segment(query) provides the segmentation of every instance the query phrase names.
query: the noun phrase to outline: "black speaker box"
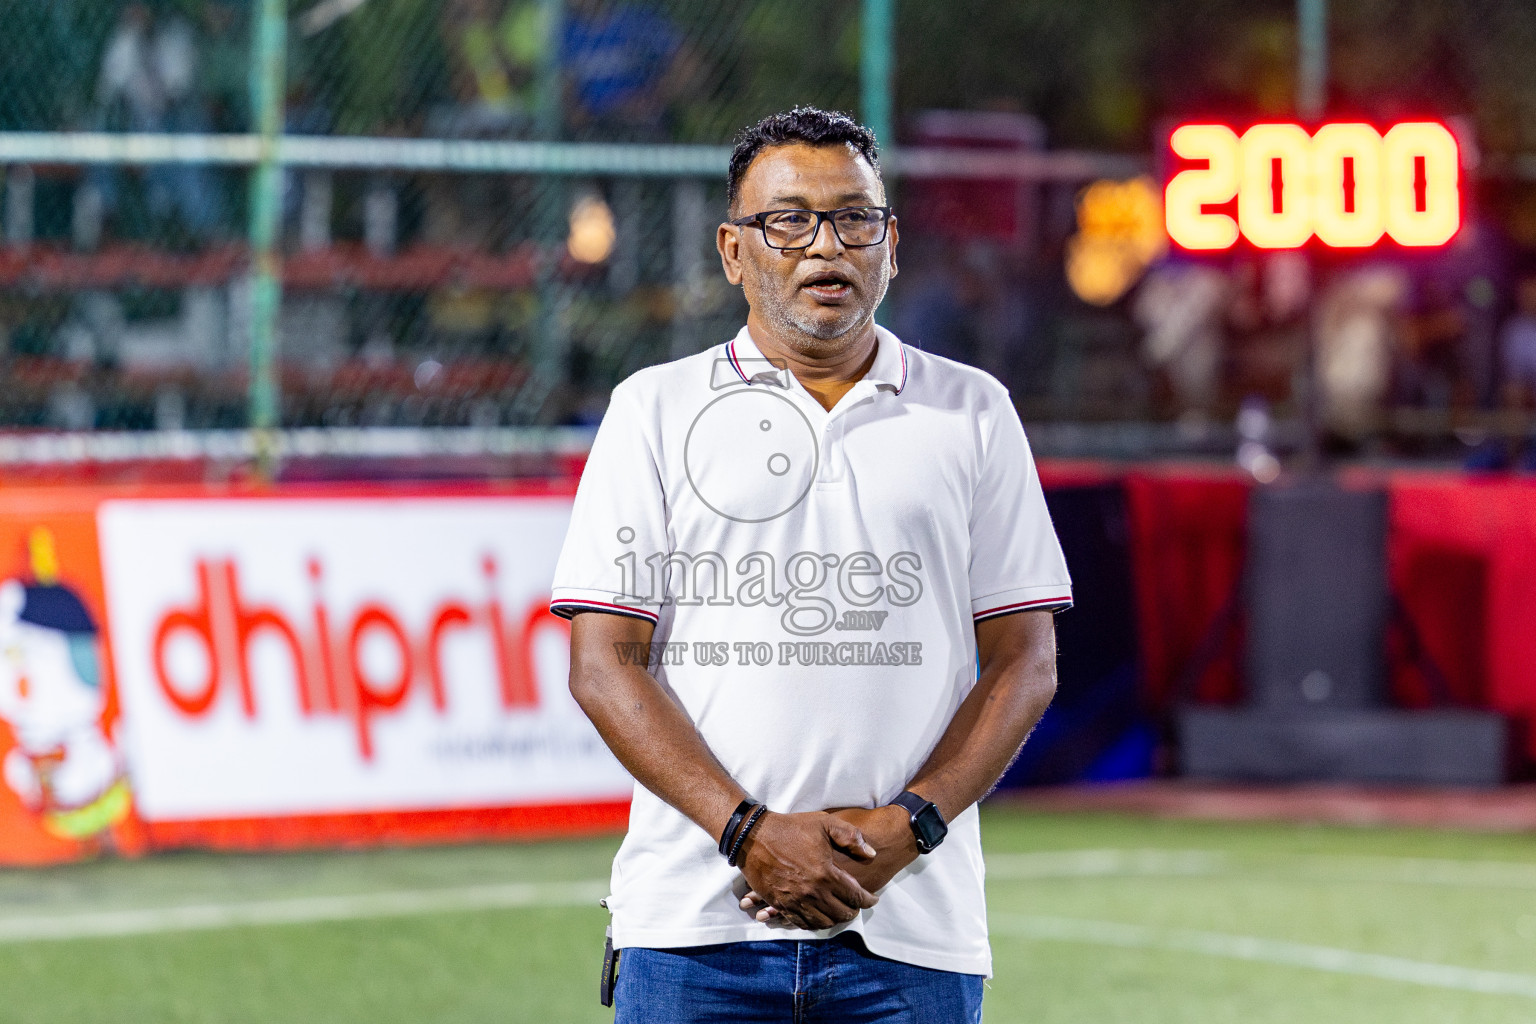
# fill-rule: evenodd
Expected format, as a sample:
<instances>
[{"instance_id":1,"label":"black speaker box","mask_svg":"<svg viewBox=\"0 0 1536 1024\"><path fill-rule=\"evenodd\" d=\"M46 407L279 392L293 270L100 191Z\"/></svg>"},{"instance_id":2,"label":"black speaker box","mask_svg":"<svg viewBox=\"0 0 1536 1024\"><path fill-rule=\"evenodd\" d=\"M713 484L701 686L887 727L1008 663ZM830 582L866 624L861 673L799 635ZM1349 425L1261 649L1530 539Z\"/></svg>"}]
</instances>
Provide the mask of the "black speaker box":
<instances>
[{"instance_id":1,"label":"black speaker box","mask_svg":"<svg viewBox=\"0 0 1536 1024\"><path fill-rule=\"evenodd\" d=\"M1251 497L1246 575L1248 622L1247 677L1251 704L1272 709L1381 707L1386 705L1383 652L1390 605L1386 565L1386 498L1383 492L1346 491L1325 483L1308 483L1296 486L1256 488Z\"/></svg>"},{"instance_id":2,"label":"black speaker box","mask_svg":"<svg viewBox=\"0 0 1536 1024\"><path fill-rule=\"evenodd\" d=\"M1326 782L1492 787L1506 780L1507 722L1496 713L1472 710L1381 710L1280 712L1272 709L1188 708L1179 716L1184 775L1202 779L1275 783Z\"/></svg>"},{"instance_id":3,"label":"black speaker box","mask_svg":"<svg viewBox=\"0 0 1536 1024\"><path fill-rule=\"evenodd\" d=\"M1507 778L1508 723L1496 713L1474 710L1405 711L1389 708L1385 670L1385 635L1392 609L1386 565L1386 494L1344 490L1322 480L1298 485L1255 489L1251 498L1246 583L1248 706L1241 708L1185 708L1178 717L1180 764L1185 775L1216 780L1277 782L1340 782L1494 787Z\"/></svg>"}]
</instances>

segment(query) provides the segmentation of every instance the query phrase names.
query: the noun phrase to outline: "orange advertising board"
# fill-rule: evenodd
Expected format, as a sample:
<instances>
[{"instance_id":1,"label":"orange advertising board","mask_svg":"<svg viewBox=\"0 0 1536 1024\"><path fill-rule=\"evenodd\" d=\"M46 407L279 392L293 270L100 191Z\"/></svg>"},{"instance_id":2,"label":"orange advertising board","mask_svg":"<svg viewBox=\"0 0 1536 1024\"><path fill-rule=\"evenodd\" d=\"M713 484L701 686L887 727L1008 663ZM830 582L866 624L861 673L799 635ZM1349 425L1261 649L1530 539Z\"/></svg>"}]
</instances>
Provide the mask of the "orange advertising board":
<instances>
[{"instance_id":1,"label":"orange advertising board","mask_svg":"<svg viewBox=\"0 0 1536 1024\"><path fill-rule=\"evenodd\" d=\"M374 491L356 488L232 495L176 491L17 491L0 498L0 863L27 864L182 846L245 848L571 834L623 827L631 783L566 692L569 626L547 612L548 582L569 515L570 486L537 484L514 491Z\"/></svg>"},{"instance_id":2,"label":"orange advertising board","mask_svg":"<svg viewBox=\"0 0 1536 1024\"><path fill-rule=\"evenodd\" d=\"M0 784L0 863L38 864L91 856L107 851L137 852L144 847L143 833L132 813L132 797L119 744L119 716L111 672L110 646L95 522L96 500L90 493L58 491L0 493Z\"/></svg>"}]
</instances>

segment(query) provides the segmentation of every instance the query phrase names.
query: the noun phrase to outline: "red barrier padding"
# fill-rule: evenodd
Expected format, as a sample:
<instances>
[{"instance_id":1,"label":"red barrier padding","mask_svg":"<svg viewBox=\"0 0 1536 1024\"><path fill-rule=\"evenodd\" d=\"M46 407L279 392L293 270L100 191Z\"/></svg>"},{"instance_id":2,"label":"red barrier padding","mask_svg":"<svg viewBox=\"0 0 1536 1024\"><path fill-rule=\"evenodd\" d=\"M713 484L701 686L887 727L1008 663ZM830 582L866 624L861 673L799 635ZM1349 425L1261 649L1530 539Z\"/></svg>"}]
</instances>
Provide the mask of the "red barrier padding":
<instances>
[{"instance_id":1,"label":"red barrier padding","mask_svg":"<svg viewBox=\"0 0 1536 1024\"><path fill-rule=\"evenodd\" d=\"M1393 584L1430 660L1444 677L1453 698L1468 705L1490 707L1528 722L1536 721L1536 482L1525 480L1485 480L1455 475L1401 474L1390 481L1389 565ZM1425 683L1417 669L1400 665L1396 677L1398 696L1406 703L1422 703ZM1527 751L1536 758L1536 729L1528 732Z\"/></svg>"},{"instance_id":2,"label":"red barrier padding","mask_svg":"<svg viewBox=\"0 0 1536 1024\"><path fill-rule=\"evenodd\" d=\"M1184 687L1183 697L1230 704L1239 696L1241 641L1235 630L1224 630L1222 620L1236 594L1245 551L1248 484L1236 471L1185 469L1160 471L1148 470L1129 473L1124 479L1131 532L1131 553L1144 691L1150 705L1159 709L1175 698L1177 688ZM1202 643L1215 646L1202 652Z\"/></svg>"},{"instance_id":3,"label":"red barrier padding","mask_svg":"<svg viewBox=\"0 0 1536 1024\"><path fill-rule=\"evenodd\" d=\"M621 831L628 822L629 801L477 808L384 813L341 814L177 822L157 822L144 826L149 849L199 848L217 850L289 850L320 846L336 848L504 840L512 837L520 841L596 836Z\"/></svg>"},{"instance_id":4,"label":"red barrier padding","mask_svg":"<svg viewBox=\"0 0 1536 1024\"><path fill-rule=\"evenodd\" d=\"M1345 473L1346 483L1386 487L1389 496L1388 565L1397 608L1385 653L1393 701L1404 707L1425 707L1442 702L1501 711L1522 726L1526 755L1536 756L1536 480L1478 478L1456 473L1352 473ZM1223 623L1222 611L1235 596L1243 561L1249 483L1237 472L1174 467L1125 474L1144 693L1153 710L1166 708L1181 685L1187 698L1225 704L1241 699L1241 614Z\"/></svg>"}]
</instances>

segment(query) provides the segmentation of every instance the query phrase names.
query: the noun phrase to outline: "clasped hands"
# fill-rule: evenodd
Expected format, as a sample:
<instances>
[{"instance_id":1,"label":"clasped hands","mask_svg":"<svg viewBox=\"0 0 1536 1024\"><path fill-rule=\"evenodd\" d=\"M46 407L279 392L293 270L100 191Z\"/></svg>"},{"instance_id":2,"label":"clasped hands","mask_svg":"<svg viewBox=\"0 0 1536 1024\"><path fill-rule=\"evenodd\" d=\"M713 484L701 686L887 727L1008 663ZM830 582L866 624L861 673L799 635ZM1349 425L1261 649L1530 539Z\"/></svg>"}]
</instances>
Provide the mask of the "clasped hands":
<instances>
[{"instance_id":1,"label":"clasped hands","mask_svg":"<svg viewBox=\"0 0 1536 1024\"><path fill-rule=\"evenodd\" d=\"M780 917L794 927L819 931L846 922L879 902L876 893L919 856L907 811L897 805L874 808L840 808L822 812L765 814L743 845L738 864L751 889L741 900L741 908L763 923Z\"/></svg>"}]
</instances>

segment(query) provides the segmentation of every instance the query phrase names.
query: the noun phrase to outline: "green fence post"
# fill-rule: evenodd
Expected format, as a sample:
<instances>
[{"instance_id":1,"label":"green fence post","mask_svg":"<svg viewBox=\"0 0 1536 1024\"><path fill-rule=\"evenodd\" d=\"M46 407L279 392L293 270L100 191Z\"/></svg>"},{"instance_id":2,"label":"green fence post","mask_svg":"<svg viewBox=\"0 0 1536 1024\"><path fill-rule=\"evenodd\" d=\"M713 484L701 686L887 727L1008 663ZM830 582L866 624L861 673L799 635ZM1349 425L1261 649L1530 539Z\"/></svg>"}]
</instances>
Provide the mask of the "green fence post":
<instances>
[{"instance_id":1,"label":"green fence post","mask_svg":"<svg viewBox=\"0 0 1536 1024\"><path fill-rule=\"evenodd\" d=\"M1297 111L1303 119L1312 120L1323 116L1327 102L1328 54L1327 21L1328 17L1327 0L1298 0L1298 50Z\"/></svg>"},{"instance_id":2,"label":"green fence post","mask_svg":"<svg viewBox=\"0 0 1536 1024\"><path fill-rule=\"evenodd\" d=\"M1316 122L1326 113L1328 68L1327 0L1297 0L1297 59L1296 106L1299 117L1305 122ZM1322 434L1322 397L1317 368L1317 334L1314 303L1309 297L1303 383L1300 403L1304 430L1302 465L1310 473L1323 467ZM1315 297L1321 285L1318 275L1327 273L1308 257L1311 294ZM1309 124L1307 129L1312 130L1317 126Z\"/></svg>"},{"instance_id":3,"label":"green fence post","mask_svg":"<svg viewBox=\"0 0 1536 1024\"><path fill-rule=\"evenodd\" d=\"M536 69L535 102L535 125L537 137L547 140L557 140L561 133L563 108L562 51L565 32L565 0L540 0L540 18L545 38Z\"/></svg>"},{"instance_id":4,"label":"green fence post","mask_svg":"<svg viewBox=\"0 0 1536 1024\"><path fill-rule=\"evenodd\" d=\"M286 77L286 0L260 0L252 47L251 86L254 129L260 141L260 159L253 169L249 226L251 257L250 302L250 363L249 426L257 433L258 461L261 471L270 477L276 467L276 440L273 433L280 424L279 380L277 370L277 323L281 299L281 257L280 248L282 167L280 162L279 145L282 133Z\"/></svg>"},{"instance_id":5,"label":"green fence post","mask_svg":"<svg viewBox=\"0 0 1536 1024\"><path fill-rule=\"evenodd\" d=\"M562 246L567 233L568 190L562 175L547 173L538 178L534 187L536 230L539 258L536 285L539 308L529 376L514 404L514 418L520 422L538 422L543 414L545 403L562 376L568 343L567 308L570 296L558 277ZM539 139L558 142L563 132L563 76L562 53L565 30L565 0L539 0L546 42L537 69L535 130Z\"/></svg>"},{"instance_id":6,"label":"green fence post","mask_svg":"<svg viewBox=\"0 0 1536 1024\"><path fill-rule=\"evenodd\" d=\"M888 150L894 148L893 102L894 30L895 0L863 0L861 24L861 115L864 122L875 134L882 148Z\"/></svg>"},{"instance_id":7,"label":"green fence post","mask_svg":"<svg viewBox=\"0 0 1536 1024\"><path fill-rule=\"evenodd\" d=\"M864 124L873 131L883 153L888 156L895 148L894 123L894 20L896 0L863 0L861 20L861 114ZM882 302L877 317L888 311L888 303Z\"/></svg>"}]
</instances>

